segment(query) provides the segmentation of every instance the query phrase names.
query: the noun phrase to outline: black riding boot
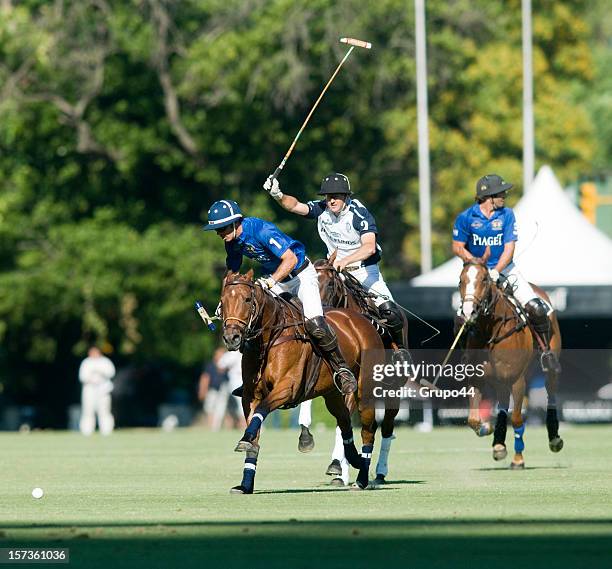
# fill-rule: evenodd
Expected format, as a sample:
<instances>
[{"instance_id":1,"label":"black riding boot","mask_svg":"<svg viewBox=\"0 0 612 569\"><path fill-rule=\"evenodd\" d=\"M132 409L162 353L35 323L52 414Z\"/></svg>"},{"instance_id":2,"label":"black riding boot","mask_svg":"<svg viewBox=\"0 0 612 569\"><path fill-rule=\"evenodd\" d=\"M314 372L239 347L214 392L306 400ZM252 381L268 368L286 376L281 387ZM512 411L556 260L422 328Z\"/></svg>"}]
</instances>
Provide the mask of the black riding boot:
<instances>
[{"instance_id":1,"label":"black riding boot","mask_svg":"<svg viewBox=\"0 0 612 569\"><path fill-rule=\"evenodd\" d=\"M541 299L537 298L531 300L525 305L525 309L531 324L536 332L542 339L545 345L545 349L542 353L540 360L542 369L545 372L551 370L558 374L561 370L561 366L556 355L550 348L550 342L552 334L551 324L548 315L548 305Z\"/></svg>"},{"instance_id":2,"label":"black riding boot","mask_svg":"<svg viewBox=\"0 0 612 569\"><path fill-rule=\"evenodd\" d=\"M401 362L412 363L412 359L408 350L404 343L403 324L403 320L401 310L394 301L388 301L378 306L378 309L385 322L386 327L390 334L393 342L399 347L394 354L394 357Z\"/></svg>"},{"instance_id":3,"label":"black riding boot","mask_svg":"<svg viewBox=\"0 0 612 569\"><path fill-rule=\"evenodd\" d=\"M306 330L317 346L322 352L334 371L334 384L336 381L336 377L340 377L340 389L343 394L349 395L357 391L357 380L349 368L340 351L338 345L337 337L335 333L328 324L323 316L317 316L306 321L305 326Z\"/></svg>"}]
</instances>

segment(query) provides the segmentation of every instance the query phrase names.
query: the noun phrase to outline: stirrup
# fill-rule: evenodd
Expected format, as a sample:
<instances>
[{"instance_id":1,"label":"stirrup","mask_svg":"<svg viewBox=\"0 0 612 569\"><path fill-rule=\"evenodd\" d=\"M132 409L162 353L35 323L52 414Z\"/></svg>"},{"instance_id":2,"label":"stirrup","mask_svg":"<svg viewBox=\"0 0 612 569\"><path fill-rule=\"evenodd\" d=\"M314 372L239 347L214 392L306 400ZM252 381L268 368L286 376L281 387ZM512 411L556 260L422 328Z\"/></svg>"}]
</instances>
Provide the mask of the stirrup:
<instances>
[{"instance_id":1,"label":"stirrup","mask_svg":"<svg viewBox=\"0 0 612 569\"><path fill-rule=\"evenodd\" d=\"M547 372L552 371L559 374L562 370L561 366L555 353L550 350L548 350L541 353L540 358L540 364L543 372Z\"/></svg>"},{"instance_id":2,"label":"stirrup","mask_svg":"<svg viewBox=\"0 0 612 569\"><path fill-rule=\"evenodd\" d=\"M393 351L392 358L393 362L406 363L410 365L414 362L409 351L405 348L399 348Z\"/></svg>"},{"instance_id":3,"label":"stirrup","mask_svg":"<svg viewBox=\"0 0 612 569\"><path fill-rule=\"evenodd\" d=\"M341 367L333 373L333 382L337 389L344 395L349 395L357 391L357 381L354 375L351 370L345 367ZM339 386L337 379L340 375L340 384Z\"/></svg>"}]
</instances>

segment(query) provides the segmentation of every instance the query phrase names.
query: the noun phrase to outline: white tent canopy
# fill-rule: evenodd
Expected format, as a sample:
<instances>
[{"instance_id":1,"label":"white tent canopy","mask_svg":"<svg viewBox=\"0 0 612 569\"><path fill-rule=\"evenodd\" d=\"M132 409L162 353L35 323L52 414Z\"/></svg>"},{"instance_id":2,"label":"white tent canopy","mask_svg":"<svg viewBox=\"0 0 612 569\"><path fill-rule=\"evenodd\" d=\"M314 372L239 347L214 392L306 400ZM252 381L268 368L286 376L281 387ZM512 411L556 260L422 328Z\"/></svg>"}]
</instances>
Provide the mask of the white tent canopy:
<instances>
[{"instance_id":1,"label":"white tent canopy","mask_svg":"<svg viewBox=\"0 0 612 569\"><path fill-rule=\"evenodd\" d=\"M581 286L612 285L612 240L588 222L566 195L550 167L542 166L529 190L520 200L514 210L517 220L519 237L514 258L522 273L529 281L542 286ZM456 287L462 267L461 260L453 258L435 269L412 279L411 285L421 287Z\"/></svg>"}]
</instances>

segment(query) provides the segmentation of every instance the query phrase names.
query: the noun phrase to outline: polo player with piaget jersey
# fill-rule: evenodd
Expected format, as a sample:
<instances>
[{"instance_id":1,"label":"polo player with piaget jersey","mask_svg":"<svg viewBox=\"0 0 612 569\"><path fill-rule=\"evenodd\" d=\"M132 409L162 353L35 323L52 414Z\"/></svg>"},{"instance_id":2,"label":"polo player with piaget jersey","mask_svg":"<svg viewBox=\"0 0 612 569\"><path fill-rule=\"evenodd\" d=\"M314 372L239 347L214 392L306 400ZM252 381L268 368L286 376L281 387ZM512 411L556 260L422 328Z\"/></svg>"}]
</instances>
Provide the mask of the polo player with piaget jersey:
<instances>
[{"instance_id":1,"label":"polo player with piaget jersey","mask_svg":"<svg viewBox=\"0 0 612 569\"><path fill-rule=\"evenodd\" d=\"M551 327L549 316L554 310L548 303L538 296L529 283L520 272L513 258L518 233L514 214L511 208L505 207L506 193L514 186L504 181L499 175L491 174L479 179L476 186L476 203L458 216L453 227L453 253L458 256L465 262L469 262L484 255L487 247L491 248L487 263L490 277L497 285L502 274L512 286L514 296L524 308L531 323L536 332L543 340L545 347L541 360L544 368L560 372L560 366L556 356L550 349Z\"/></svg>"},{"instance_id":2,"label":"polo player with piaget jersey","mask_svg":"<svg viewBox=\"0 0 612 569\"><path fill-rule=\"evenodd\" d=\"M244 217L237 203L231 200L221 200L213 203L208 212L208 222L204 229L206 231L214 230L225 243L227 269L236 272L240 269L244 255L259 262L267 275L257 280L259 285L277 295L285 292L297 296L302 303L305 320L305 328L334 371L334 381L339 378L342 392L346 395L357 391L357 382L340 352L336 334L329 326L324 317L318 286L318 276L310 260L306 257L304 245L281 231L272 223L255 217Z\"/></svg>"}]
</instances>

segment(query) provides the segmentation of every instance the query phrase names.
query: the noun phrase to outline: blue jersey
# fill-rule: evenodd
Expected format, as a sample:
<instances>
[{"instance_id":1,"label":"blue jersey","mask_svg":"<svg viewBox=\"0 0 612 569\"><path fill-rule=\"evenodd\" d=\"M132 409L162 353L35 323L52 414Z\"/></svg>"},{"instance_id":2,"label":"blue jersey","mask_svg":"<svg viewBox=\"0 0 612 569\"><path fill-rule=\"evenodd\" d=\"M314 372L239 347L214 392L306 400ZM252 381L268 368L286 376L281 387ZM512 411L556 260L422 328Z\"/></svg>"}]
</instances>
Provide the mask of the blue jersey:
<instances>
[{"instance_id":1,"label":"blue jersey","mask_svg":"<svg viewBox=\"0 0 612 569\"><path fill-rule=\"evenodd\" d=\"M238 271L242 263L243 255L255 260L262 264L265 272L272 275L281 263L280 257L290 248L297 257L297 263L294 269L299 269L305 260L305 246L300 242L293 239L282 232L272 223L253 217L247 217L242 220L242 232L240 236L225 244L227 254L226 263L227 268L233 271Z\"/></svg>"},{"instance_id":2,"label":"blue jersey","mask_svg":"<svg viewBox=\"0 0 612 569\"><path fill-rule=\"evenodd\" d=\"M491 217L487 218L482 212L478 204L474 204L458 216L453 227L453 241L465 243L468 251L476 257L482 257L488 245L492 251L487 263L488 268L495 268L506 243L519 240L514 213L511 209L506 207L494 211Z\"/></svg>"}]
</instances>

